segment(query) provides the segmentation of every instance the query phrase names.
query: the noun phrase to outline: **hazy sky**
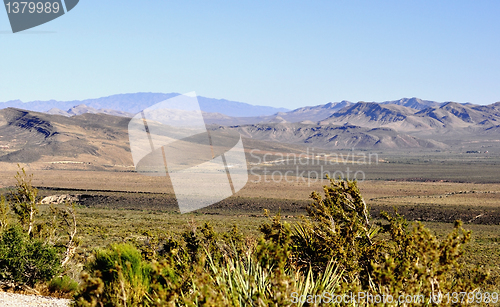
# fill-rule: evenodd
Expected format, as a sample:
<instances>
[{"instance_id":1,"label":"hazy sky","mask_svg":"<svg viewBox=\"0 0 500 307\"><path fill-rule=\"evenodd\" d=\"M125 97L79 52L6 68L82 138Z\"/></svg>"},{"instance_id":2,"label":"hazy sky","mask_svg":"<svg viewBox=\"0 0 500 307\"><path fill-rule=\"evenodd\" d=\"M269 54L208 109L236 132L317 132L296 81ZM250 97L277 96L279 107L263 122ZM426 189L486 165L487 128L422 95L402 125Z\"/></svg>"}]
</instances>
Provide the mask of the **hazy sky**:
<instances>
[{"instance_id":1,"label":"hazy sky","mask_svg":"<svg viewBox=\"0 0 500 307\"><path fill-rule=\"evenodd\" d=\"M82 0L73 10L58 19L25 32L12 35L6 11L0 8L0 100L67 100L93 98L121 93L142 92L196 92L203 96L233 100L256 104L291 108L337 101L382 101L410 97L441 101L451 101L489 104L500 100L500 1L421 1L410 0L384 1L273 1L214 1Z\"/></svg>"}]
</instances>

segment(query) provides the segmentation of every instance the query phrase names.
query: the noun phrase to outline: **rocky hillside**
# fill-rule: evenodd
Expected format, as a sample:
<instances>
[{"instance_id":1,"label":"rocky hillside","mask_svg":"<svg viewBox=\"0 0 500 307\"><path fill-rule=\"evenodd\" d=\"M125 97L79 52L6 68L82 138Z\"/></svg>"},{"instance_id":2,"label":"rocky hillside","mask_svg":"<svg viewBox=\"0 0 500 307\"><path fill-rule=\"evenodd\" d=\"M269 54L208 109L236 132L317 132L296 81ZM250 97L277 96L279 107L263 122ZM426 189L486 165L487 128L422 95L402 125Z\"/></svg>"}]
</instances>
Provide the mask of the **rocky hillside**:
<instances>
[{"instance_id":1,"label":"rocky hillside","mask_svg":"<svg viewBox=\"0 0 500 307\"><path fill-rule=\"evenodd\" d=\"M107 165L119 165L128 166L132 164L129 146L127 129L129 120L128 118L99 114L85 114L69 118L64 116L39 113L10 108L0 110L0 162L10 162L15 163L20 162L29 163L37 161L46 163L46 168L50 169L53 165L78 163L87 168L97 166L101 167Z\"/></svg>"}]
</instances>

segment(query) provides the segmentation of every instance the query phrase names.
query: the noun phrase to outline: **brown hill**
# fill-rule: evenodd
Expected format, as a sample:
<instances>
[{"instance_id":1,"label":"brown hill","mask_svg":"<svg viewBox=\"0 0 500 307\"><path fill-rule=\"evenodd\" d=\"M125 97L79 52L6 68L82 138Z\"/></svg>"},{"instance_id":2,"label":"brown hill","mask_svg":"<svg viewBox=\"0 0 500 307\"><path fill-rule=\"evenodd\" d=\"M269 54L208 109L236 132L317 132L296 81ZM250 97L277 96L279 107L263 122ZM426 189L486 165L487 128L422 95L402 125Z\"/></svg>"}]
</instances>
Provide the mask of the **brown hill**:
<instances>
[{"instance_id":1,"label":"brown hill","mask_svg":"<svg viewBox=\"0 0 500 307\"><path fill-rule=\"evenodd\" d=\"M45 163L45 167L49 169L67 164L79 164L84 168L115 166L130 167L132 163L128 141L127 126L130 119L102 114L85 114L68 118L64 116L39 113L9 108L0 110L0 162L17 162L25 163L38 162Z\"/></svg>"}]
</instances>

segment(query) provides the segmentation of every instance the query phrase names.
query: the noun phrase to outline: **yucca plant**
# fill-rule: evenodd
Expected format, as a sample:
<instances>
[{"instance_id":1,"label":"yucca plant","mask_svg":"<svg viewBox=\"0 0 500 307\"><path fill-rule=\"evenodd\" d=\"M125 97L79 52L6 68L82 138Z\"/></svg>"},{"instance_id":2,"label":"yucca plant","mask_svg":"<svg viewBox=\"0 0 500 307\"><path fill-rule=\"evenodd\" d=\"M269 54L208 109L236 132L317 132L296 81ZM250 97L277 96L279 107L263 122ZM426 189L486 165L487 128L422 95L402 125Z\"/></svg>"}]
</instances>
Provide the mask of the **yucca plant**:
<instances>
[{"instance_id":1,"label":"yucca plant","mask_svg":"<svg viewBox=\"0 0 500 307\"><path fill-rule=\"evenodd\" d=\"M208 252L207 257L210 271L214 284L231 303L231 306L267 306L275 300L277 294L273 284L280 281L275 280L278 275L272 267L263 267L259 261L250 255L228 259L224 266L220 266L213 262ZM333 294L337 291L342 275L334 261L330 261L327 265L324 272L314 275L310 267L305 275L302 271L296 271L292 269L285 270L281 276L281 281L286 280L288 283L286 291L287 295L286 305L291 305L290 297L293 292L299 295L313 295L322 294L328 292ZM305 302L300 302L295 306L303 306Z\"/></svg>"},{"instance_id":2,"label":"yucca plant","mask_svg":"<svg viewBox=\"0 0 500 307\"><path fill-rule=\"evenodd\" d=\"M308 270L306 275L301 272L295 272L295 284L293 285L294 291L297 295L296 297L306 297L310 295L314 297L318 295L323 297L327 293L331 295L338 293L340 289L340 285L342 281L342 272L334 260L331 260L326 266L324 271L315 276L311 267ZM305 305L308 301L299 300L293 305L300 307Z\"/></svg>"},{"instance_id":3,"label":"yucca plant","mask_svg":"<svg viewBox=\"0 0 500 307\"><path fill-rule=\"evenodd\" d=\"M228 258L222 265L215 263L210 254L206 251L207 261L208 265L214 285L234 306L254 306L258 305L257 301L259 297L265 297L269 295L269 271L264 268L254 259L249 255L241 257L239 255L235 258Z\"/></svg>"}]
</instances>

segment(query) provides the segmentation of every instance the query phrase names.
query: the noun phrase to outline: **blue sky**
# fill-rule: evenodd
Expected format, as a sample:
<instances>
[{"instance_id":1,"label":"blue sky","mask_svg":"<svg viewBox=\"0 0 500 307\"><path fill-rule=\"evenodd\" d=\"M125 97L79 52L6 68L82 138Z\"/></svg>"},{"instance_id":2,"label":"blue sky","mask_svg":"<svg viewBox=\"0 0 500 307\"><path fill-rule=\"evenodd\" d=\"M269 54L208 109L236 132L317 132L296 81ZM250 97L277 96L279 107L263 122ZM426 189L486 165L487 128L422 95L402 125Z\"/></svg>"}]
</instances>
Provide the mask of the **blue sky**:
<instances>
[{"instance_id":1,"label":"blue sky","mask_svg":"<svg viewBox=\"0 0 500 307\"><path fill-rule=\"evenodd\" d=\"M12 34L5 9L0 10L0 101L19 99L24 101L53 99L66 100L93 98L121 93L144 92L195 92L203 96L233 100L259 105L293 108L343 100L356 101L382 101L410 97L441 101L451 101L487 104L500 100L500 1L277 1L205 1L153 1L81 0L77 7L58 19L25 32Z\"/></svg>"}]
</instances>

